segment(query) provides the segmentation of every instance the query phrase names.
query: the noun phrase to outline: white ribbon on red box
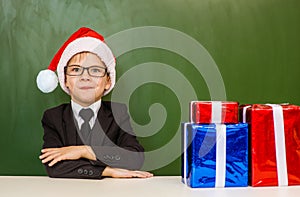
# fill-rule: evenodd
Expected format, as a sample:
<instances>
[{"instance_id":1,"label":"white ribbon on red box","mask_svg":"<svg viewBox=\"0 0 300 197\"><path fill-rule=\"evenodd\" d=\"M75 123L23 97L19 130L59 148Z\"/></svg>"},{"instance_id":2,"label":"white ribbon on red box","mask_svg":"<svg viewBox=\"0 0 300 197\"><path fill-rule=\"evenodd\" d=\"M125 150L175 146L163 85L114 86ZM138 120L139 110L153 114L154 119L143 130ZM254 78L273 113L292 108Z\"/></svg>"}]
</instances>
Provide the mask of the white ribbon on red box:
<instances>
[{"instance_id":1,"label":"white ribbon on red box","mask_svg":"<svg viewBox=\"0 0 300 197\"><path fill-rule=\"evenodd\" d=\"M272 107L273 115L274 132L275 138L275 142L276 162L277 167L278 185L281 186L287 186L288 184L288 178L287 169L286 156L285 135L284 123L283 110L281 105L275 104L265 104L267 105L271 107ZM251 107L251 105L243 107L243 121L245 124L246 120L246 112L247 108Z\"/></svg>"},{"instance_id":2,"label":"white ribbon on red box","mask_svg":"<svg viewBox=\"0 0 300 197\"><path fill-rule=\"evenodd\" d=\"M281 186L287 186L288 184L287 166L286 161L286 153L285 140L285 136L283 110L281 105L271 104L267 104L267 105L272 107L273 111L274 128L276 152L276 161L277 167L278 185Z\"/></svg>"},{"instance_id":3,"label":"white ribbon on red box","mask_svg":"<svg viewBox=\"0 0 300 197\"><path fill-rule=\"evenodd\" d=\"M211 101L212 105L212 109L211 120L212 123L221 123L222 121L222 102L220 101Z\"/></svg>"}]
</instances>

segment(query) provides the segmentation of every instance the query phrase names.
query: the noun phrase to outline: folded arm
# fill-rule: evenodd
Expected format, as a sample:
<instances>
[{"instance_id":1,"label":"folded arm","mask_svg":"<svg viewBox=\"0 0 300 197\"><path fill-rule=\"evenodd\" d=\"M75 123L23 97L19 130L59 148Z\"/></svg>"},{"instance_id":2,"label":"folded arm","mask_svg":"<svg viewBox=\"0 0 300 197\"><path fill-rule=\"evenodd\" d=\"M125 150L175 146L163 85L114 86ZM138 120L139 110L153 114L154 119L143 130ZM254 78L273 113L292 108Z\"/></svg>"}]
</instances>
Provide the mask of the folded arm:
<instances>
[{"instance_id":1,"label":"folded arm","mask_svg":"<svg viewBox=\"0 0 300 197\"><path fill-rule=\"evenodd\" d=\"M138 151L143 151L142 147L138 144L136 149L135 144L129 148L124 144L132 142L126 140L127 136L120 138L120 144L124 145L124 150L118 150L111 147L99 146L93 147L82 145L65 146L62 139L63 134L61 134L52 122L51 117L45 113L42 120L42 124L44 128L44 144L40 158L45 167L47 172L50 177L65 178L91 178L98 179L103 176L116 177L139 177L144 178L153 176L151 173L134 170L127 170L130 169L139 169L143 163L144 157L143 153ZM112 158L118 160L123 159L115 165ZM133 154L124 154L125 149L133 151L129 151ZM129 135L130 139L134 136ZM124 136L124 133L120 134ZM104 160L100 159L98 158L103 158Z\"/></svg>"},{"instance_id":2,"label":"folded arm","mask_svg":"<svg viewBox=\"0 0 300 197\"><path fill-rule=\"evenodd\" d=\"M84 178L98 178L102 176L112 177L117 178L132 178L130 177L145 178L154 176L151 173L142 171L130 170L119 168L114 168L109 166L103 167L98 167L92 166L87 162L81 159L83 158L95 161L96 157L91 147L87 146L69 146L67 147L42 149L42 154L40 157L43 163L48 163L47 171L50 177L68 177L75 178L73 177ZM78 169L78 163L80 167ZM62 170L68 168L68 170Z\"/></svg>"}]
</instances>

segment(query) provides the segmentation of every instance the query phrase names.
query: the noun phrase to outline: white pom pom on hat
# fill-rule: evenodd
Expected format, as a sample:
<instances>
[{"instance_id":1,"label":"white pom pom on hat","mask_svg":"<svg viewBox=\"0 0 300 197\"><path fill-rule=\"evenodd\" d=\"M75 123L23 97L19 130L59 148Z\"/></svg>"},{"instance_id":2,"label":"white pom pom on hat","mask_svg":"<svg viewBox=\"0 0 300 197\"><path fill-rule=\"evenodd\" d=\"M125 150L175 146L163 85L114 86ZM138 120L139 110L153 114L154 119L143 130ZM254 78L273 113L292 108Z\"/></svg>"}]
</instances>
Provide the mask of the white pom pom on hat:
<instances>
[{"instance_id":1,"label":"white pom pom on hat","mask_svg":"<svg viewBox=\"0 0 300 197\"><path fill-rule=\"evenodd\" d=\"M103 36L92 30L86 27L82 27L70 36L70 37L62 46L55 55L47 69L40 71L38 75L36 80L38 88L43 92L46 93L52 92L57 87L58 81L62 89L69 95L69 90L65 85L65 81L64 68L67 64L70 59L76 54L82 52L91 52L99 56L106 66L111 80L111 85L109 89L104 92L104 95L108 94L113 88L115 84L116 75L115 68L116 63L115 58L112 52L105 42ZM57 71L58 79L54 72Z\"/></svg>"},{"instance_id":2,"label":"white pom pom on hat","mask_svg":"<svg viewBox=\"0 0 300 197\"><path fill-rule=\"evenodd\" d=\"M48 70L44 70L40 71L38 75L36 80L38 88L44 93L48 93L51 92L57 87L58 83L58 79L54 71L50 70L46 69Z\"/></svg>"}]
</instances>

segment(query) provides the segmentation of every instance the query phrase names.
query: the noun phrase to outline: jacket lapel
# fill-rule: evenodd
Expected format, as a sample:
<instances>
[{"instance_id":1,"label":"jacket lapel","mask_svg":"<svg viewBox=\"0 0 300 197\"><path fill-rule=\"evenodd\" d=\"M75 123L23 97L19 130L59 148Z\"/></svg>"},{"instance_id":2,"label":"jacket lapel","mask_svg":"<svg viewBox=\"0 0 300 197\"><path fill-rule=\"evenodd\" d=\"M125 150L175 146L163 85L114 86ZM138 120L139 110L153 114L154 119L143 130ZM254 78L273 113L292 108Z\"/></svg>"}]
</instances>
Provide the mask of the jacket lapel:
<instances>
[{"instance_id":1,"label":"jacket lapel","mask_svg":"<svg viewBox=\"0 0 300 197\"><path fill-rule=\"evenodd\" d=\"M108 131L109 133L109 128L113 120L111 112L103 102L102 101L99 111L98 110L97 120L95 123L92 134L91 139L91 145L97 146L102 145L106 145L111 144L107 137Z\"/></svg>"},{"instance_id":2,"label":"jacket lapel","mask_svg":"<svg viewBox=\"0 0 300 197\"><path fill-rule=\"evenodd\" d=\"M82 144L82 142L79 136L78 137L77 128L78 128L77 123L74 118L73 113L71 106L71 104L68 104L65 109L63 113L63 120L64 126L66 145L68 146L73 145L77 145Z\"/></svg>"},{"instance_id":3,"label":"jacket lapel","mask_svg":"<svg viewBox=\"0 0 300 197\"><path fill-rule=\"evenodd\" d=\"M97 117L100 124L105 134L106 133L107 135L110 126L113 120L113 118L111 110L110 111L107 105L109 103L104 102L103 101L99 110L98 115Z\"/></svg>"}]
</instances>

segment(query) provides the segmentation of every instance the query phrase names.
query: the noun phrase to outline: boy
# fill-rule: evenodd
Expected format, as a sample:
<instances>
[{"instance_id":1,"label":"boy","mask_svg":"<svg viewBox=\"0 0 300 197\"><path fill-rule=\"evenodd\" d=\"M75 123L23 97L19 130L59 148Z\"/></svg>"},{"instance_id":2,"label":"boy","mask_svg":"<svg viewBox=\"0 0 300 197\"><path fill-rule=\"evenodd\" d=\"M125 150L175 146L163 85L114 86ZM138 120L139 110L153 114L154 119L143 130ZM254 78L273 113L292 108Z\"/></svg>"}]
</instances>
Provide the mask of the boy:
<instances>
[{"instance_id":1,"label":"boy","mask_svg":"<svg viewBox=\"0 0 300 197\"><path fill-rule=\"evenodd\" d=\"M104 39L101 35L90 29L83 27L74 33L64 44L55 55L47 70L41 71L38 75L37 80L37 84L40 90L44 92L51 92L56 88L58 79L53 71L57 70L58 77L60 85L65 92L71 96L71 103L61 105L45 111L42 119L42 123L44 130L44 142L40 157L50 177L77 178L89 178L98 179L102 177L107 177L125 178L134 177L145 178L154 176L150 173L136 170L141 168L144 160L143 148L138 142L133 132L130 124L126 106L122 104L114 103L101 100L102 96L108 94L112 89L115 83L115 59L109 47L105 44Z\"/></svg>"}]
</instances>

